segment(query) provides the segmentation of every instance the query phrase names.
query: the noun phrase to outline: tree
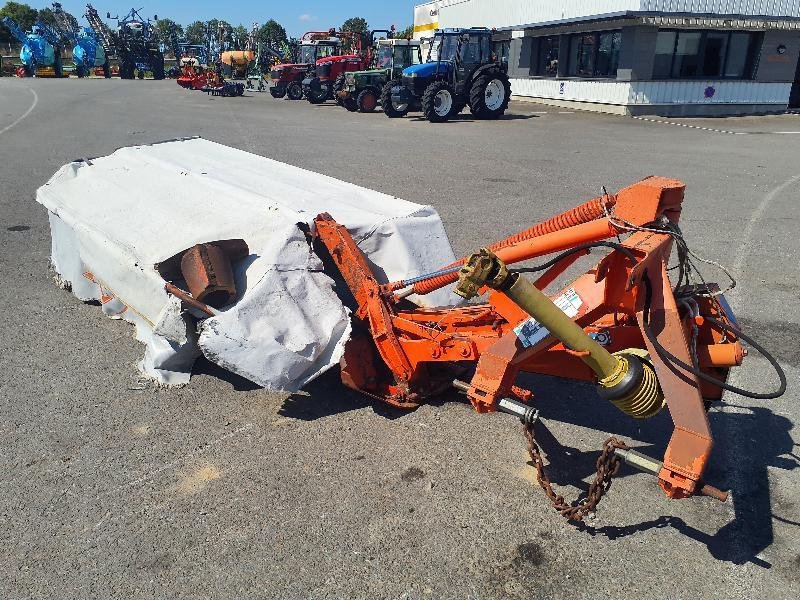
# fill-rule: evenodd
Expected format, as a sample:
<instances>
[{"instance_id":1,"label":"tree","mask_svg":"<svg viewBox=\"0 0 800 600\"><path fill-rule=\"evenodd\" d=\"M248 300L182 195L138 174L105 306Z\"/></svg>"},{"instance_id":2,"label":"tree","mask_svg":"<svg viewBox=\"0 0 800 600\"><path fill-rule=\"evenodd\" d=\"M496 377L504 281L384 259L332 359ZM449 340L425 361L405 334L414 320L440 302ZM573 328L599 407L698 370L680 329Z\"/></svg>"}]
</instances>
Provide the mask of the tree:
<instances>
[{"instance_id":1,"label":"tree","mask_svg":"<svg viewBox=\"0 0 800 600\"><path fill-rule=\"evenodd\" d=\"M412 25L396 33L395 36L398 39L411 39L414 33L414 29L413 25Z\"/></svg>"},{"instance_id":2,"label":"tree","mask_svg":"<svg viewBox=\"0 0 800 600\"><path fill-rule=\"evenodd\" d=\"M364 18L358 17L354 17L346 20L342 26L342 31L349 31L358 33L365 34L369 33L369 26L367 22Z\"/></svg>"},{"instance_id":3,"label":"tree","mask_svg":"<svg viewBox=\"0 0 800 600\"><path fill-rule=\"evenodd\" d=\"M25 4L9 1L0 10L0 17L9 17L15 21L23 31L29 31L37 19L38 15L37 10ZM10 31L0 24L0 41L8 41L12 39Z\"/></svg>"},{"instance_id":4,"label":"tree","mask_svg":"<svg viewBox=\"0 0 800 600\"><path fill-rule=\"evenodd\" d=\"M170 44L173 33L180 39L182 39L184 35L183 27L179 24L168 18L156 20L155 27L155 33L158 41L164 44Z\"/></svg>"},{"instance_id":5,"label":"tree","mask_svg":"<svg viewBox=\"0 0 800 600\"><path fill-rule=\"evenodd\" d=\"M44 8L39 10L37 16L37 20L40 20L46 24L55 27L59 27L53 12L50 8Z\"/></svg>"},{"instance_id":6,"label":"tree","mask_svg":"<svg viewBox=\"0 0 800 600\"><path fill-rule=\"evenodd\" d=\"M239 50L245 49L249 32L242 24L231 28L230 33L230 41L235 48Z\"/></svg>"},{"instance_id":7,"label":"tree","mask_svg":"<svg viewBox=\"0 0 800 600\"><path fill-rule=\"evenodd\" d=\"M341 30L346 31L353 32L359 35L362 43L362 47L369 44L369 26L366 20L360 17L354 17L346 20L343 24Z\"/></svg>"},{"instance_id":8,"label":"tree","mask_svg":"<svg viewBox=\"0 0 800 600\"><path fill-rule=\"evenodd\" d=\"M195 21L186 27L185 32L185 38L188 43L198 45L204 45L206 42L206 23L201 21Z\"/></svg>"},{"instance_id":9,"label":"tree","mask_svg":"<svg viewBox=\"0 0 800 600\"><path fill-rule=\"evenodd\" d=\"M258 41L259 41L271 47L278 47L287 42L288 40L285 28L283 27L273 19L270 19L258 30Z\"/></svg>"}]
</instances>

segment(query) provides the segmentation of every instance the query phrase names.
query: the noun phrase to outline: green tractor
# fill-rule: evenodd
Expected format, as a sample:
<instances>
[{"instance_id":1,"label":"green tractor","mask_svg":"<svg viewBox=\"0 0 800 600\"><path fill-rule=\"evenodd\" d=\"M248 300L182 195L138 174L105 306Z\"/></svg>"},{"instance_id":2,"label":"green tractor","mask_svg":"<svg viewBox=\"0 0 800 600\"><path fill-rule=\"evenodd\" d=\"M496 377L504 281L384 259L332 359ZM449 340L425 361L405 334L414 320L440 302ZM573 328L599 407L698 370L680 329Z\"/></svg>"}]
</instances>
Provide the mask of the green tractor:
<instances>
[{"instance_id":1,"label":"green tractor","mask_svg":"<svg viewBox=\"0 0 800 600\"><path fill-rule=\"evenodd\" d=\"M344 85L337 94L339 103L351 112L373 112L381 101L382 91L387 83L399 78L403 70L407 67L421 62L420 44L419 40L397 39L382 39L376 41L376 50L373 69L344 73Z\"/></svg>"}]
</instances>

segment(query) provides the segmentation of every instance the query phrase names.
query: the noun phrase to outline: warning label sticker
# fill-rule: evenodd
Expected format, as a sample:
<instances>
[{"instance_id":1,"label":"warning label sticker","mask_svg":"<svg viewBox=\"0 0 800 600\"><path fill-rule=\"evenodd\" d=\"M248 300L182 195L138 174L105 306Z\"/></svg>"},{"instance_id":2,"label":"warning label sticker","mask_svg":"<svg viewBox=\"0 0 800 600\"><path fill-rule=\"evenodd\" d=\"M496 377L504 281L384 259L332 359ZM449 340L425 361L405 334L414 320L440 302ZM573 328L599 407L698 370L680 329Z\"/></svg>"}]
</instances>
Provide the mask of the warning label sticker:
<instances>
[{"instance_id":1,"label":"warning label sticker","mask_svg":"<svg viewBox=\"0 0 800 600\"><path fill-rule=\"evenodd\" d=\"M548 329L531 316L513 329L524 348L532 347L547 337L550 333ZM568 317L573 318L577 315L582 304L582 301L573 288L569 288L560 296L554 300L554 304L564 312Z\"/></svg>"}]
</instances>

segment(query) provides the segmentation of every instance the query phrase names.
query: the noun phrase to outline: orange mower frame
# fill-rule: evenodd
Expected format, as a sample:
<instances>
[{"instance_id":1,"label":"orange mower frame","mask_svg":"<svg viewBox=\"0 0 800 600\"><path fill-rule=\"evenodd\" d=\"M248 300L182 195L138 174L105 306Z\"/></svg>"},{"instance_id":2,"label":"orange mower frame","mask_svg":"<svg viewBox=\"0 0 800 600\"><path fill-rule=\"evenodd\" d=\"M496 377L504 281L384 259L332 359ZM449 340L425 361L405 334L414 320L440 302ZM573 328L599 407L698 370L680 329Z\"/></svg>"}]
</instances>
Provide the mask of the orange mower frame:
<instances>
[{"instance_id":1,"label":"orange mower frame","mask_svg":"<svg viewBox=\"0 0 800 600\"><path fill-rule=\"evenodd\" d=\"M731 367L741 364L745 353L733 329L735 321L726 304L699 293L697 297L698 315L678 307L666 267L675 238L669 232L652 226L658 222L678 225L685 187L680 181L659 177L649 177L614 194L597 198L489 247L498 259L508 265L559 252L573 250L543 267L534 286L542 291L594 245L627 234L602 261L549 298L588 334L612 353L632 348L644 350L656 374L674 426L657 479L667 497L682 498L711 489L724 499L725 495L701 482L713 445L705 401L720 399L723 389L677 367L663 358L653 341L686 364L697 364L702 372L724 382ZM494 412L504 397L530 403L533 393L514 384L522 371L591 382L597 379L578 353L568 348L545 329L537 339L526 339L519 331L532 318L502 291L481 289L489 294L485 303L432 309L419 307L404 299L412 293L425 294L456 281L463 260L428 276L380 284L348 230L325 213L315 219L314 237L324 248L355 299L354 330L341 359L341 379L347 386L398 407L413 408L454 386L464 390L477 412ZM457 378L475 368L469 383Z\"/></svg>"}]
</instances>

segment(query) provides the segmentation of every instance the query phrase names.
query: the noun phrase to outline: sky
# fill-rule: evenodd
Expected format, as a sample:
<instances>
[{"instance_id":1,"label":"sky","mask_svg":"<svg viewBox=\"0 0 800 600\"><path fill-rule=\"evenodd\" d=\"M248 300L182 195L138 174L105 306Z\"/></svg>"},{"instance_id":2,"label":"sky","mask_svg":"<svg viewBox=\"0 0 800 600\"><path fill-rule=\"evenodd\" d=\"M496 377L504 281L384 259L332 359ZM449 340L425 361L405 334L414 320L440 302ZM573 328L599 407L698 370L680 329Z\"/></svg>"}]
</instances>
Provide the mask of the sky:
<instances>
[{"instance_id":1,"label":"sky","mask_svg":"<svg viewBox=\"0 0 800 600\"><path fill-rule=\"evenodd\" d=\"M107 13L124 15L133 7L142 9L142 16L151 18L155 13L161 18L169 18L185 26L194 21L205 21L215 18L224 20L234 25L243 24L248 30L254 21L262 24L272 17L286 29L289 36L298 37L307 30L325 30L340 25L349 17L364 17L372 29L385 29L393 25L399 30L413 24L413 7L425 0L332 0L325 1L295 0L288 2L241 0L226 2L203 0L184 1L170 0L88 0L104 19ZM83 16L87 0L60 0L63 8L84 23ZM51 1L26 0L33 7L39 9L51 6Z\"/></svg>"}]
</instances>

